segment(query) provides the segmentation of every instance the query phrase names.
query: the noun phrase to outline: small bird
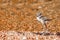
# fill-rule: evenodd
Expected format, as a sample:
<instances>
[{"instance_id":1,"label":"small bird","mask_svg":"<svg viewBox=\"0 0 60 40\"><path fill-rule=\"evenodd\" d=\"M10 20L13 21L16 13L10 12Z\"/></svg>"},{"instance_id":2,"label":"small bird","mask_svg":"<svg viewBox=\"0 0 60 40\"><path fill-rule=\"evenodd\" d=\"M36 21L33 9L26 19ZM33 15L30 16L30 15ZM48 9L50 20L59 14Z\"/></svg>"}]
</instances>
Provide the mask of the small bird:
<instances>
[{"instance_id":1,"label":"small bird","mask_svg":"<svg viewBox=\"0 0 60 40\"><path fill-rule=\"evenodd\" d=\"M49 32L48 31L46 23L49 21L51 21L51 19L46 18L48 17L43 16L41 12L38 12L37 15L37 20L42 23L43 29L43 33Z\"/></svg>"}]
</instances>

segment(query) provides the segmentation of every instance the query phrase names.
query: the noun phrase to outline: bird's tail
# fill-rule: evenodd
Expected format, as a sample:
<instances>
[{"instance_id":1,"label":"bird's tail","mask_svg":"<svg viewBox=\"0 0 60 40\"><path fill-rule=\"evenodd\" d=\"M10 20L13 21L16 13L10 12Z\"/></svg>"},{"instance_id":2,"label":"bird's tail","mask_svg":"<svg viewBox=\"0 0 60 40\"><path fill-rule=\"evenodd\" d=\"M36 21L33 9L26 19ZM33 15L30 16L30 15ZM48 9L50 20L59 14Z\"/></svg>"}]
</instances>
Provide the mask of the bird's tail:
<instances>
[{"instance_id":1,"label":"bird's tail","mask_svg":"<svg viewBox=\"0 0 60 40\"><path fill-rule=\"evenodd\" d=\"M54 19L48 19L44 21L50 21Z\"/></svg>"},{"instance_id":2,"label":"bird's tail","mask_svg":"<svg viewBox=\"0 0 60 40\"><path fill-rule=\"evenodd\" d=\"M51 21L55 19L56 18L46 18L48 19L44 21Z\"/></svg>"}]
</instances>

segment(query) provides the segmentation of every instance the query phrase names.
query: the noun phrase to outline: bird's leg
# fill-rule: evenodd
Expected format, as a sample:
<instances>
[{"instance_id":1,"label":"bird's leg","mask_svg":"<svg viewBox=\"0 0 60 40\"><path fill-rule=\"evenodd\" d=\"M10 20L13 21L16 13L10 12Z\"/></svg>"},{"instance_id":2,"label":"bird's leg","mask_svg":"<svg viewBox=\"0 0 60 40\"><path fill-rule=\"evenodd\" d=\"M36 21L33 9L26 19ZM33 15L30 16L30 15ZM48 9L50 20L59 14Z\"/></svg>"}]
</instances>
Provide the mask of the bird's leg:
<instances>
[{"instance_id":1,"label":"bird's leg","mask_svg":"<svg viewBox=\"0 0 60 40\"><path fill-rule=\"evenodd\" d=\"M44 33L47 33L48 31L46 23L43 24L43 29Z\"/></svg>"}]
</instances>

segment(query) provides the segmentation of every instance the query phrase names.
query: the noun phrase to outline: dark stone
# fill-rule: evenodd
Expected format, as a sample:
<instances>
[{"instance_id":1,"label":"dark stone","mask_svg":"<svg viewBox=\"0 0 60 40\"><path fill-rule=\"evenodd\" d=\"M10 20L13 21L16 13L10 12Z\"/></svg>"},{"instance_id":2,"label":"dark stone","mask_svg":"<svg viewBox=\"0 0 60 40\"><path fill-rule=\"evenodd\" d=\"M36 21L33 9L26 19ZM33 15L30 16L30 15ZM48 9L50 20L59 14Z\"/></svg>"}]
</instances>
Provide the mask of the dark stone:
<instances>
[{"instance_id":1,"label":"dark stone","mask_svg":"<svg viewBox=\"0 0 60 40\"><path fill-rule=\"evenodd\" d=\"M47 1L51 1L53 0L49 0Z\"/></svg>"},{"instance_id":2,"label":"dark stone","mask_svg":"<svg viewBox=\"0 0 60 40\"><path fill-rule=\"evenodd\" d=\"M45 2L48 2L53 0L45 0Z\"/></svg>"},{"instance_id":3,"label":"dark stone","mask_svg":"<svg viewBox=\"0 0 60 40\"><path fill-rule=\"evenodd\" d=\"M43 35L43 33L35 33L33 34L39 35Z\"/></svg>"},{"instance_id":4,"label":"dark stone","mask_svg":"<svg viewBox=\"0 0 60 40\"><path fill-rule=\"evenodd\" d=\"M36 9L37 12L39 9Z\"/></svg>"},{"instance_id":5,"label":"dark stone","mask_svg":"<svg viewBox=\"0 0 60 40\"><path fill-rule=\"evenodd\" d=\"M56 35L53 33L41 33L37 32L36 34L34 31L34 34L39 35L49 36L50 35ZM56 34L59 35L60 35L60 34Z\"/></svg>"},{"instance_id":6,"label":"dark stone","mask_svg":"<svg viewBox=\"0 0 60 40\"><path fill-rule=\"evenodd\" d=\"M45 36L52 35L49 33L44 33Z\"/></svg>"},{"instance_id":7,"label":"dark stone","mask_svg":"<svg viewBox=\"0 0 60 40\"><path fill-rule=\"evenodd\" d=\"M59 36L60 36L60 32L57 32L56 35Z\"/></svg>"}]
</instances>

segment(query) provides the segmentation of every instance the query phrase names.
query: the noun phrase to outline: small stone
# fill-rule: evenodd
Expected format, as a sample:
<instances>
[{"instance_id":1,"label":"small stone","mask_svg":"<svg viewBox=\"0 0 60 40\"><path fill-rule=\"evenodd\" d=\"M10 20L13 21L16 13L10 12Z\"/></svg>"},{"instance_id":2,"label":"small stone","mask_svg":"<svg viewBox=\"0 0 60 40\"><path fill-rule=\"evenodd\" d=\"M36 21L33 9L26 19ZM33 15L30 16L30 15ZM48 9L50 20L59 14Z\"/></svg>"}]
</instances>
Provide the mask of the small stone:
<instances>
[{"instance_id":1,"label":"small stone","mask_svg":"<svg viewBox=\"0 0 60 40\"><path fill-rule=\"evenodd\" d=\"M48 2L53 0L45 0L45 2Z\"/></svg>"},{"instance_id":2,"label":"small stone","mask_svg":"<svg viewBox=\"0 0 60 40\"><path fill-rule=\"evenodd\" d=\"M42 35L44 33L33 33L37 35Z\"/></svg>"},{"instance_id":3,"label":"small stone","mask_svg":"<svg viewBox=\"0 0 60 40\"><path fill-rule=\"evenodd\" d=\"M56 35L59 36L60 36L60 32L57 32Z\"/></svg>"},{"instance_id":4,"label":"small stone","mask_svg":"<svg viewBox=\"0 0 60 40\"><path fill-rule=\"evenodd\" d=\"M43 35L47 36L51 34L50 33L46 33Z\"/></svg>"}]
</instances>

